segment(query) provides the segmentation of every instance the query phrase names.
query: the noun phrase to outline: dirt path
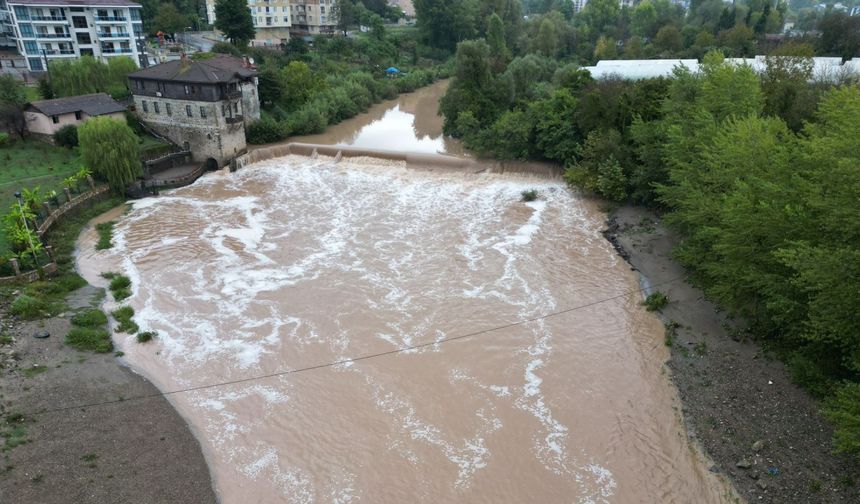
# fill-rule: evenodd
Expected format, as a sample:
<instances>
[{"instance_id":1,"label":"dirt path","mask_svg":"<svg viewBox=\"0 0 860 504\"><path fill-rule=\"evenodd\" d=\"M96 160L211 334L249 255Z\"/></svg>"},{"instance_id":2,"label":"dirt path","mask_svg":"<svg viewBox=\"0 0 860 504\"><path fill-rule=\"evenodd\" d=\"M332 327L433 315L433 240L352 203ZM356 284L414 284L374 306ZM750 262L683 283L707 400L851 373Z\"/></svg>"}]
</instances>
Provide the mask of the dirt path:
<instances>
[{"instance_id":1,"label":"dirt path","mask_svg":"<svg viewBox=\"0 0 860 504\"><path fill-rule=\"evenodd\" d=\"M690 432L715 462L711 470L727 473L747 501L779 504L838 503L860 503L860 476L857 465L848 458L832 455L832 429L820 415L815 401L791 382L786 368L754 343L739 341L727 331L726 318L695 288L682 281L658 285L683 276L683 268L669 257L677 238L649 212L636 208L624 207L613 213L608 237L650 284L669 296L671 303L661 311L665 322L680 324L666 342L672 346L672 356L668 364L683 403L683 412Z\"/></svg>"},{"instance_id":2,"label":"dirt path","mask_svg":"<svg viewBox=\"0 0 860 504\"><path fill-rule=\"evenodd\" d=\"M207 466L197 441L183 420L163 397L35 415L36 411L156 394L157 390L152 384L123 366L115 355L81 352L63 344L71 314L34 322L15 322L2 312L2 333L14 337L0 347L0 431L15 432L4 444L0 437L0 503L174 503L191 504L216 502ZM88 304L98 299L100 291L86 287L73 293L71 303ZM46 339L35 339L32 334L47 330L51 336ZM10 440L20 445L10 448Z\"/></svg>"}]
</instances>

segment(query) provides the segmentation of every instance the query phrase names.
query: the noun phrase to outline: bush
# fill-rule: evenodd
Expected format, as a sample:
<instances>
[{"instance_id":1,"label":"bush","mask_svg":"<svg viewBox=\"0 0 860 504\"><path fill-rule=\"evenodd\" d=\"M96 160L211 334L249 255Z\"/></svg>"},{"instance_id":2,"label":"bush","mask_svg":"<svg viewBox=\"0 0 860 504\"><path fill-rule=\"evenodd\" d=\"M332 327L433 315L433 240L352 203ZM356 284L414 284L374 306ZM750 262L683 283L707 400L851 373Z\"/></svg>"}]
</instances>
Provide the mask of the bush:
<instances>
[{"instance_id":1,"label":"bush","mask_svg":"<svg viewBox=\"0 0 860 504\"><path fill-rule=\"evenodd\" d=\"M137 341L140 343L150 342L153 338L158 336L158 333L154 331L144 331L137 334Z\"/></svg>"},{"instance_id":2,"label":"bush","mask_svg":"<svg viewBox=\"0 0 860 504\"><path fill-rule=\"evenodd\" d=\"M211 47L210 51L214 53L232 55L232 56L241 57L241 51L235 46L229 43L225 42L217 42Z\"/></svg>"},{"instance_id":3,"label":"bush","mask_svg":"<svg viewBox=\"0 0 860 504\"><path fill-rule=\"evenodd\" d=\"M537 191L533 189L531 190L524 191L521 193L522 199L522 201L527 202L531 202L537 200L539 195Z\"/></svg>"},{"instance_id":4,"label":"bush","mask_svg":"<svg viewBox=\"0 0 860 504\"><path fill-rule=\"evenodd\" d=\"M255 144L264 144L282 141L289 135L285 124L281 123L270 117L265 117L262 119L254 122L249 125L246 136L248 143Z\"/></svg>"},{"instance_id":5,"label":"bush","mask_svg":"<svg viewBox=\"0 0 860 504\"><path fill-rule=\"evenodd\" d=\"M131 280L127 276L123 275L115 275L111 281L109 287L111 291L127 288L131 286Z\"/></svg>"},{"instance_id":6,"label":"bush","mask_svg":"<svg viewBox=\"0 0 860 504\"><path fill-rule=\"evenodd\" d=\"M107 353L113 350L113 345L109 334L106 330L82 327L73 327L66 337L66 343L71 346L79 350L90 350L99 353Z\"/></svg>"},{"instance_id":7,"label":"bush","mask_svg":"<svg viewBox=\"0 0 860 504\"><path fill-rule=\"evenodd\" d=\"M663 293L659 291L656 291L647 296L647 297L642 304L645 305L646 309L651 312L660 310L666 306L669 302L668 297Z\"/></svg>"},{"instance_id":8,"label":"bush","mask_svg":"<svg viewBox=\"0 0 860 504\"><path fill-rule=\"evenodd\" d=\"M134 334L140 328L132 319L134 312L133 308L129 306L124 306L110 313L119 323L116 329L117 332L124 332L130 334Z\"/></svg>"},{"instance_id":9,"label":"bush","mask_svg":"<svg viewBox=\"0 0 860 504\"><path fill-rule=\"evenodd\" d=\"M328 124L327 105L324 101L317 100L307 104L293 114L290 120L290 129L296 134L300 135L322 133Z\"/></svg>"},{"instance_id":10,"label":"bush","mask_svg":"<svg viewBox=\"0 0 860 504\"><path fill-rule=\"evenodd\" d=\"M10 312L14 315L27 319L35 319L42 315L42 313L48 311L48 305L42 300L26 294L22 294L14 300L10 308Z\"/></svg>"},{"instance_id":11,"label":"bush","mask_svg":"<svg viewBox=\"0 0 860 504\"><path fill-rule=\"evenodd\" d=\"M9 134L7 133L0 132L0 147L4 147L9 145L11 144L11 140Z\"/></svg>"},{"instance_id":12,"label":"bush","mask_svg":"<svg viewBox=\"0 0 860 504\"><path fill-rule=\"evenodd\" d=\"M71 320L72 324L80 327L93 328L99 328L105 326L107 323L107 316L100 310L92 309L76 314Z\"/></svg>"},{"instance_id":13,"label":"bush","mask_svg":"<svg viewBox=\"0 0 860 504\"><path fill-rule=\"evenodd\" d=\"M835 442L837 451L850 454L860 458L860 383L847 383L838 390L836 394L825 402L823 413L835 425Z\"/></svg>"}]
</instances>

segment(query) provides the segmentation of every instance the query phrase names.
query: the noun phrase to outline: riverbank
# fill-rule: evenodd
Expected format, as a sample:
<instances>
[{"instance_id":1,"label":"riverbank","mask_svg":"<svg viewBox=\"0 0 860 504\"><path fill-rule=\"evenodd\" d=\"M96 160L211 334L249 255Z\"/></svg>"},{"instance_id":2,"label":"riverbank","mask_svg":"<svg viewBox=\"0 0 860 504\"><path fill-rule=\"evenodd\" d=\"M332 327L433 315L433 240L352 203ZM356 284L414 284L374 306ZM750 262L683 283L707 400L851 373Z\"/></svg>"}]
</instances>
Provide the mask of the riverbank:
<instances>
[{"instance_id":1,"label":"riverbank","mask_svg":"<svg viewBox=\"0 0 860 504\"><path fill-rule=\"evenodd\" d=\"M684 277L684 270L670 255L678 239L654 214L641 208L623 207L611 213L607 235L621 254L649 283L668 296L670 303L660 312L667 329L666 345L671 346L671 357L667 364L682 401L684 418L690 435L716 463L710 470L727 474L743 497L749 501L779 504L855 503L860 501L858 466L849 458L832 454L832 428L818 411L818 404L804 391L792 383L784 365L754 342L731 330L731 321L705 298L701 291L682 281L672 281Z\"/></svg>"},{"instance_id":2,"label":"riverbank","mask_svg":"<svg viewBox=\"0 0 860 504\"><path fill-rule=\"evenodd\" d=\"M11 289L0 291L0 424L2 459L0 466L0 502L75 503L148 502L212 503L217 501L199 444L184 421L152 384L123 365L119 355L76 350L65 343L65 337L71 328L71 317L77 312L99 306L105 291L87 285L66 295L62 313L29 321L11 316L9 306L18 293ZM87 219L101 211L98 206L64 224L57 249L68 268L72 244ZM96 406L85 406L64 410L68 406L94 404L142 396L150 398ZM48 338L34 338L36 333L48 333Z\"/></svg>"}]
</instances>

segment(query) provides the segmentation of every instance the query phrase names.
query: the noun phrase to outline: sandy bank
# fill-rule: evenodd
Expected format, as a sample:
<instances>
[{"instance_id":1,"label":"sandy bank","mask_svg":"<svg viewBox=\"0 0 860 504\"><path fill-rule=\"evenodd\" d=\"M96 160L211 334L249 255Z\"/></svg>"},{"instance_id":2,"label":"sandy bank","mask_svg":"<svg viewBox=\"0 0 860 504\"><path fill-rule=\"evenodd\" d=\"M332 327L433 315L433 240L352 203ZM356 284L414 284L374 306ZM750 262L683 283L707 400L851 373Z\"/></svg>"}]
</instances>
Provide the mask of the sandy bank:
<instances>
[{"instance_id":1,"label":"sandy bank","mask_svg":"<svg viewBox=\"0 0 860 504\"><path fill-rule=\"evenodd\" d=\"M858 468L848 458L832 455L832 429L820 415L815 401L792 383L785 367L752 341L740 341L727 330L726 317L705 299L701 291L682 281L659 285L685 275L683 268L671 258L671 251L678 238L653 215L644 209L624 207L612 213L607 236L634 268L659 290L667 294L671 302L662 312L664 322L676 321L679 326L671 342L671 357L668 364L683 404L683 411L690 435L698 441L716 464L710 470L727 474L744 497L751 502L788 504L860 502Z\"/></svg>"}]
</instances>

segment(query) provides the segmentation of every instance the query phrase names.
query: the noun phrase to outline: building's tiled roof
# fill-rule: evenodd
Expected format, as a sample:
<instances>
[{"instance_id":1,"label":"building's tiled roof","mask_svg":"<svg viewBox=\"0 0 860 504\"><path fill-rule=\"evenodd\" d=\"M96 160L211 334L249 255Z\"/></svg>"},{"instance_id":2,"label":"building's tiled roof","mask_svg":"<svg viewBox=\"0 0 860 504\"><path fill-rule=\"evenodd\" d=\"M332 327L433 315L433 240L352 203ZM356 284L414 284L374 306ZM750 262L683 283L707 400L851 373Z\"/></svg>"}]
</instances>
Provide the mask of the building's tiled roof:
<instances>
[{"instance_id":1,"label":"building's tiled roof","mask_svg":"<svg viewBox=\"0 0 860 504\"><path fill-rule=\"evenodd\" d=\"M252 77L256 75L256 71L246 65L243 59L225 55L220 55L209 59L197 60L188 58L167 62L131 73L129 78L175 81L193 83L224 83L231 82L237 79Z\"/></svg>"},{"instance_id":2,"label":"building's tiled roof","mask_svg":"<svg viewBox=\"0 0 860 504\"><path fill-rule=\"evenodd\" d=\"M14 5L53 6L86 7L136 7L140 8L141 4L126 0L7 0L7 4Z\"/></svg>"},{"instance_id":3,"label":"building's tiled roof","mask_svg":"<svg viewBox=\"0 0 860 504\"><path fill-rule=\"evenodd\" d=\"M96 116L125 111L123 106L104 93L97 93L85 95L68 97L56 99L31 102L27 110L33 109L48 116L66 114L80 111L92 116Z\"/></svg>"}]
</instances>

